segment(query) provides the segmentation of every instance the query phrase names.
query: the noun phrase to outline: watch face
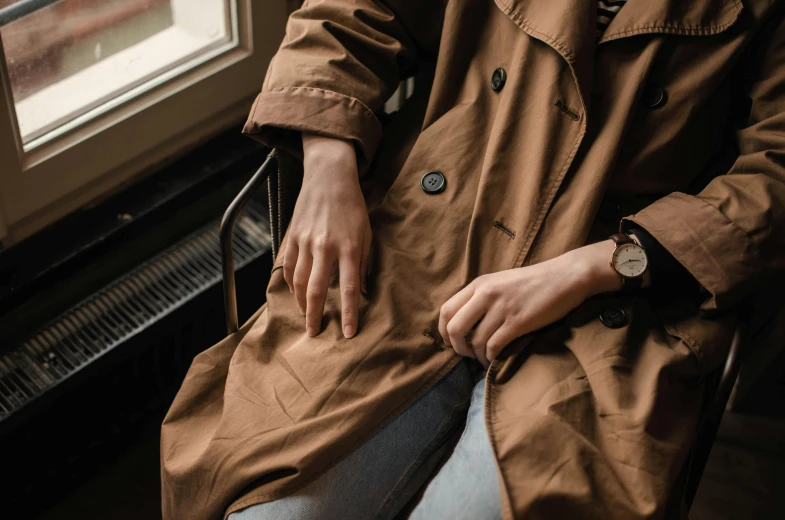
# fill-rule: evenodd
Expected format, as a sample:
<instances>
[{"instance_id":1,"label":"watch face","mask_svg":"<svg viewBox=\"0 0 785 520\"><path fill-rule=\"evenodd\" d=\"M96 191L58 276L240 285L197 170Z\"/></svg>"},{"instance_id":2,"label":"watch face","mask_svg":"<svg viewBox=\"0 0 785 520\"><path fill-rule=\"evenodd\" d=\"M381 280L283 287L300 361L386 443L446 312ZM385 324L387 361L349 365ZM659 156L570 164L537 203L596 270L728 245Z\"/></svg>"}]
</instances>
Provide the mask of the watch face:
<instances>
[{"instance_id":1,"label":"watch face","mask_svg":"<svg viewBox=\"0 0 785 520\"><path fill-rule=\"evenodd\" d=\"M628 243L617 247L612 258L612 264L615 270L622 276L628 278L633 278L641 276L646 269L648 260L644 249L638 245L633 243Z\"/></svg>"}]
</instances>

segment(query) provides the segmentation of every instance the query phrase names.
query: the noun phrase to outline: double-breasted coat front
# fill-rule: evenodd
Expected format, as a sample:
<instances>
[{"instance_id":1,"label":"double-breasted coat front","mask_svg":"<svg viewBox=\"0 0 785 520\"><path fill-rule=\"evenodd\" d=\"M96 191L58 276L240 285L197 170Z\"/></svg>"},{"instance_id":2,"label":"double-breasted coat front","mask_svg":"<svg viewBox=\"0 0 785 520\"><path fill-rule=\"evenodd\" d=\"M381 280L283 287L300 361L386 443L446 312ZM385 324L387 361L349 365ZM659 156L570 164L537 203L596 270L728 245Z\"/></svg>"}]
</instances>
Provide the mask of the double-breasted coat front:
<instances>
[{"instance_id":1,"label":"double-breasted coat front","mask_svg":"<svg viewBox=\"0 0 785 520\"><path fill-rule=\"evenodd\" d=\"M504 518L654 518L662 516L693 439L706 392L705 378L725 357L739 306L765 285L782 278L785 249L785 2L774 0L653 0L628 2L596 41L596 3L559 0L309 0L293 15L245 127L245 134L301 158L300 131L353 141L365 185L374 240L368 291L362 298L360 331L348 341L341 332L339 287L330 287L321 334L310 338L282 275L280 251L273 267L265 305L239 331L196 357L162 428L161 459L165 519L211 520L255 503L273 500L301 488L366 440L449 371L460 359L445 347L436 329L441 305L476 276L542 262L635 223L649 232L701 285L698 293L607 295L587 300L561 321L512 343L491 365L486 378L486 422L498 466ZM379 115L401 78L418 74L414 96L389 121ZM447 183L441 193L427 193L420 184L424 173L439 170ZM623 321L609 328L598 317L609 310L623 310ZM491 82L496 69L504 69L506 82Z\"/></svg>"}]
</instances>

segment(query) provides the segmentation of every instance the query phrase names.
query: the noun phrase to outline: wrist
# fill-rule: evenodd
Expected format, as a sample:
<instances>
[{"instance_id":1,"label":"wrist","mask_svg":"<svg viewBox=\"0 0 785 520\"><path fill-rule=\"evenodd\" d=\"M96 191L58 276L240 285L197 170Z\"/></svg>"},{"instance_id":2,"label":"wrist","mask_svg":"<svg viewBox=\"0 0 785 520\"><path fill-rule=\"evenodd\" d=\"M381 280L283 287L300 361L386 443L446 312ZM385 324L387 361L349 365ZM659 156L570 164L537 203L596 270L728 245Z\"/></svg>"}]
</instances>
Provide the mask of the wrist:
<instances>
[{"instance_id":1,"label":"wrist","mask_svg":"<svg viewBox=\"0 0 785 520\"><path fill-rule=\"evenodd\" d=\"M616 245L612 240L605 240L576 249L567 254L574 256L570 260L577 270L580 285L587 299L601 293L619 291L621 287L621 277L610 264L610 260Z\"/></svg>"},{"instance_id":2,"label":"wrist","mask_svg":"<svg viewBox=\"0 0 785 520\"><path fill-rule=\"evenodd\" d=\"M304 181L308 181L312 178L323 178L327 176L332 181L347 179L352 179L358 183L356 156L353 144L349 141L312 134L303 133L302 137L304 164Z\"/></svg>"}]
</instances>

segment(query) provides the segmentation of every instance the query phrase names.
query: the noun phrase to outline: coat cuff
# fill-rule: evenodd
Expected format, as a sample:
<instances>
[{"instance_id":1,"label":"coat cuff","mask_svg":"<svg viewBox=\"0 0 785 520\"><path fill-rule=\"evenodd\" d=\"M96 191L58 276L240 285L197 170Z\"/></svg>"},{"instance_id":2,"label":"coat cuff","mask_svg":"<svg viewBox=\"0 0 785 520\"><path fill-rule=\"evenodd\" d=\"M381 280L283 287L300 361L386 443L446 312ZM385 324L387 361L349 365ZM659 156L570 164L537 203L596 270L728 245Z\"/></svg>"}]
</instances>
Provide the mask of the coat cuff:
<instances>
[{"instance_id":1,"label":"coat cuff","mask_svg":"<svg viewBox=\"0 0 785 520\"><path fill-rule=\"evenodd\" d=\"M302 131L353 142L357 151L358 169L361 175L366 172L382 137L382 125L373 112L359 100L339 93L312 87L285 87L263 90L257 97L247 121L242 132L272 148L280 148L301 159L303 155L301 137Z\"/></svg>"},{"instance_id":2,"label":"coat cuff","mask_svg":"<svg viewBox=\"0 0 785 520\"><path fill-rule=\"evenodd\" d=\"M621 229L625 231L636 224L644 229L666 249L712 296L702 305L702 310L709 311L728 307L736 303L746 282L752 278L759 264L758 256L748 236L718 209L702 199L682 193L673 193L660 199L637 213L622 220Z\"/></svg>"},{"instance_id":3,"label":"coat cuff","mask_svg":"<svg viewBox=\"0 0 785 520\"><path fill-rule=\"evenodd\" d=\"M639 241L646 253L648 260L648 270L651 282L651 288L656 291L671 294L675 292L679 294L692 292L698 285L696 281L685 267L681 264L645 229L630 222L627 232L633 234Z\"/></svg>"}]
</instances>

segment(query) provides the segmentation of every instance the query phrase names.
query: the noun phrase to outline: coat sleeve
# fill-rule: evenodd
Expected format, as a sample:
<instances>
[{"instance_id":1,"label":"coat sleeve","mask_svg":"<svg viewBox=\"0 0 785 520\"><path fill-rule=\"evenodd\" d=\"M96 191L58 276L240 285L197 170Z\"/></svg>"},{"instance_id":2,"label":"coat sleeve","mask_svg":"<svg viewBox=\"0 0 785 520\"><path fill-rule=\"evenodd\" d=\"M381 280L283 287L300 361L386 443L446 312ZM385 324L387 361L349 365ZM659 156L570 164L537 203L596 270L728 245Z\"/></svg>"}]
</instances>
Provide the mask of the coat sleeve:
<instances>
[{"instance_id":1,"label":"coat sleeve","mask_svg":"<svg viewBox=\"0 0 785 520\"><path fill-rule=\"evenodd\" d=\"M673 193L660 199L622 222L622 229L627 229L634 223L645 229L683 265L710 294L702 306L703 311L720 310L731 307L763 285L782 277L785 269L785 24L781 16L761 40L766 42L742 75L751 106L746 125L736 133L739 156L728 172L714 179L697 195Z\"/></svg>"},{"instance_id":2,"label":"coat sleeve","mask_svg":"<svg viewBox=\"0 0 785 520\"><path fill-rule=\"evenodd\" d=\"M442 0L306 0L303 6L289 17L284 40L270 64L262 89L255 102L243 132L269 146L281 148L298 157L302 156L301 131L347 140L354 143L361 173L366 170L381 139L382 127L377 116L402 79L413 74L419 61L435 55L438 48L444 9Z\"/></svg>"}]
</instances>

